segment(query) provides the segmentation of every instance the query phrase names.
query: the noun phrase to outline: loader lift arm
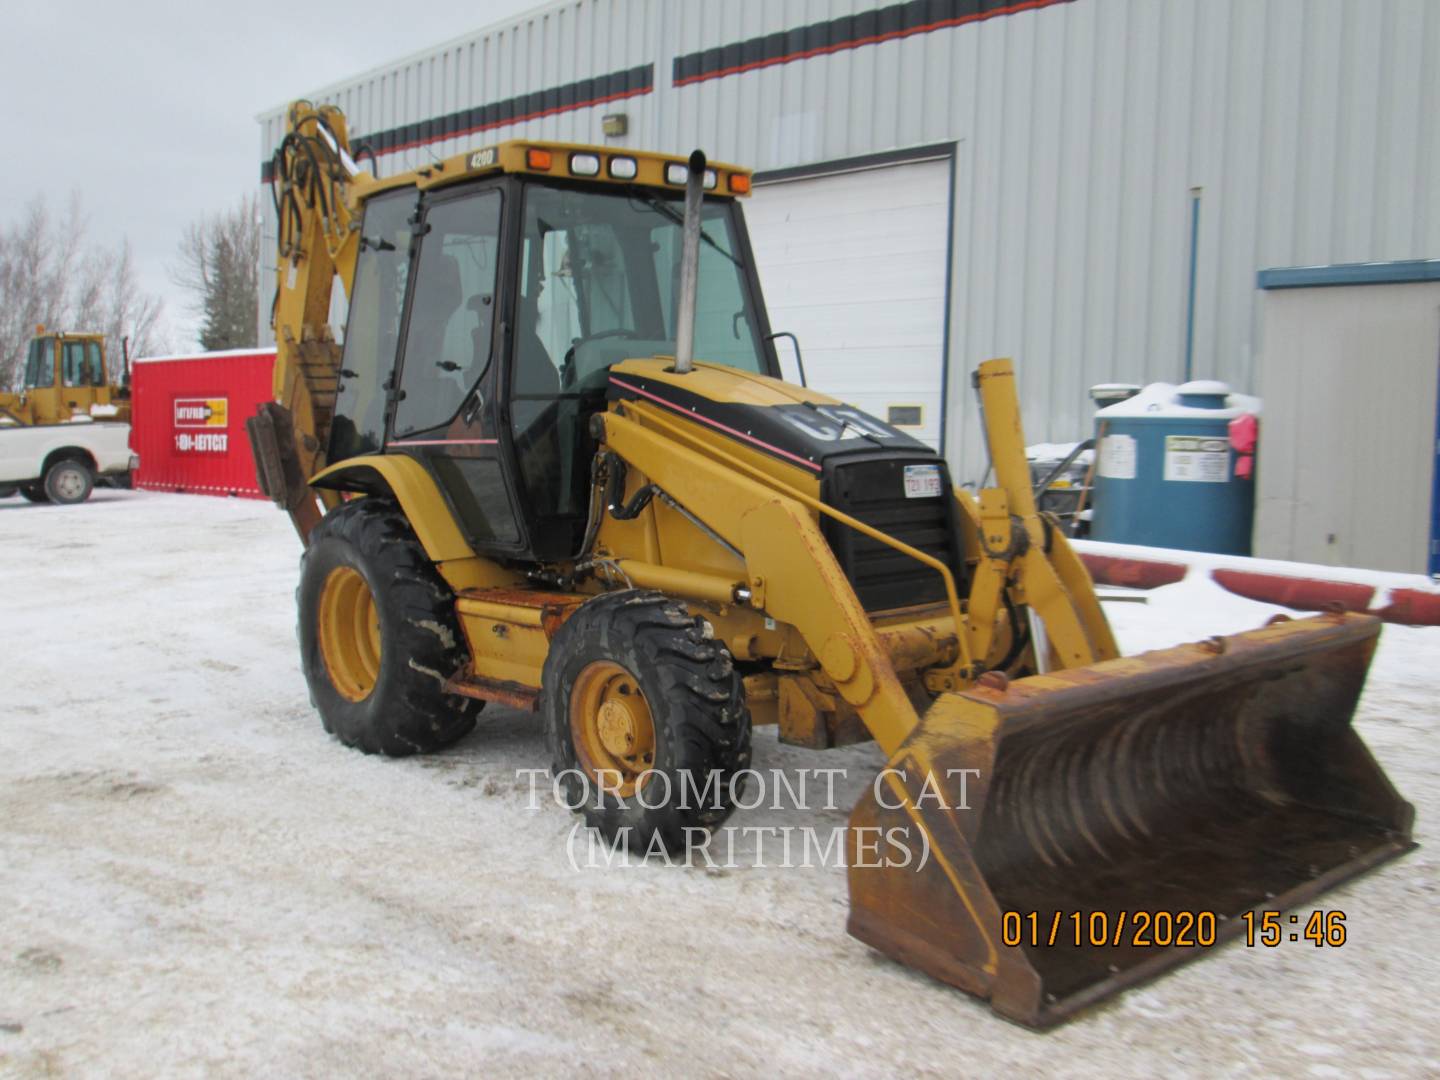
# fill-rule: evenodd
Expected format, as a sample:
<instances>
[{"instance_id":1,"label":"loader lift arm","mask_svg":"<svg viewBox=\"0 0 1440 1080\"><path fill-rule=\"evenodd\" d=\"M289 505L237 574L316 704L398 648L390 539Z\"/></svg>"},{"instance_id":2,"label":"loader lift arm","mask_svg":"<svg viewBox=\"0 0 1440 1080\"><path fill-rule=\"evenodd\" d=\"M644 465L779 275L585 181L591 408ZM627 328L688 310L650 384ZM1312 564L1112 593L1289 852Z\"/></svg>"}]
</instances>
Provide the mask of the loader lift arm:
<instances>
[{"instance_id":1,"label":"loader lift arm","mask_svg":"<svg viewBox=\"0 0 1440 1080\"><path fill-rule=\"evenodd\" d=\"M843 698L857 711L886 754L894 754L920 721L873 626L820 530L815 514L827 515L931 566L945 581L951 618L958 630L956 658L926 674L932 691L953 691L973 684L987 669L986 662L996 647L994 628L1008 589L1012 603L1029 606L1046 624L1061 667L1078 667L1118 657L1118 648L1094 594L1089 575L1061 533L1038 513L1030 491L1011 361L997 360L983 363L976 375L990 421L987 433L1001 488L984 491L978 513L961 490L954 494L982 531L984 553L966 605L961 603L951 571L936 560L795 489L777 485L760 470L712 445L689 447L686 423L644 407L601 414L605 444L624 460L645 470L652 483L695 513L745 557L751 603L798 630Z\"/></svg>"}]
</instances>

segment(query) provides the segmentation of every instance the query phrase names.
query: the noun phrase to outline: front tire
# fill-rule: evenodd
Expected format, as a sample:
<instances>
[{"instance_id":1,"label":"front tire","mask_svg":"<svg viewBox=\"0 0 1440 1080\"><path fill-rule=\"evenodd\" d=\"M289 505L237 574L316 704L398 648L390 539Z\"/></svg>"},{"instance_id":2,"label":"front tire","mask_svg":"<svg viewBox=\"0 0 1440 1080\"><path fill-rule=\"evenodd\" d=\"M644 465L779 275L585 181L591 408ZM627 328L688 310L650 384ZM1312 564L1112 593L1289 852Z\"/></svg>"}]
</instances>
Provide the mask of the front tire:
<instances>
[{"instance_id":1,"label":"front tire","mask_svg":"<svg viewBox=\"0 0 1440 1080\"><path fill-rule=\"evenodd\" d=\"M586 822L612 842L622 841L646 851L655 837L671 852L684 850L688 830L712 828L731 814L750 762L751 722L740 679L727 648L710 636L708 626L677 601L651 590L624 590L588 600L555 635L544 667L542 707L552 759L552 770L570 806L582 805Z\"/></svg>"},{"instance_id":2,"label":"front tire","mask_svg":"<svg viewBox=\"0 0 1440 1080\"><path fill-rule=\"evenodd\" d=\"M51 465L44 478L44 492L48 500L58 505L74 505L86 501L93 490L95 479L94 474L84 462L66 458Z\"/></svg>"},{"instance_id":3,"label":"front tire","mask_svg":"<svg viewBox=\"0 0 1440 1080\"><path fill-rule=\"evenodd\" d=\"M302 559L297 597L302 665L324 728L350 747L396 757L432 751L453 743L473 729L480 702L443 691L444 684L465 662L464 640L456 619L453 594L427 556L398 506L389 499L371 497L348 502L329 513L315 529Z\"/></svg>"},{"instance_id":4,"label":"front tire","mask_svg":"<svg viewBox=\"0 0 1440 1080\"><path fill-rule=\"evenodd\" d=\"M44 504L50 501L41 483L27 483L20 486L20 493L27 501L38 504Z\"/></svg>"}]
</instances>

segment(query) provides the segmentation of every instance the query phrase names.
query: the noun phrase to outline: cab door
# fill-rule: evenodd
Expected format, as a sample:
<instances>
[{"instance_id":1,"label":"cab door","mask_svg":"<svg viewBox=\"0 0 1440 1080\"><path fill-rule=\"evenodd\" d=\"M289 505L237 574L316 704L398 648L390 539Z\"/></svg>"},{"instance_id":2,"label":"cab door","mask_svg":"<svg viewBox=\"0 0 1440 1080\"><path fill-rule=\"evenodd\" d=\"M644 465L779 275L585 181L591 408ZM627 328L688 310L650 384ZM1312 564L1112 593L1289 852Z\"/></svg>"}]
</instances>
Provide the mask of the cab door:
<instances>
[{"instance_id":1,"label":"cab door","mask_svg":"<svg viewBox=\"0 0 1440 1080\"><path fill-rule=\"evenodd\" d=\"M24 417L30 423L53 423L60 419L60 382L58 368L59 340L53 337L40 337L32 340L29 348L23 386L23 393L28 416Z\"/></svg>"},{"instance_id":2,"label":"cab door","mask_svg":"<svg viewBox=\"0 0 1440 1080\"><path fill-rule=\"evenodd\" d=\"M76 413L89 415L91 407L99 401L99 393L104 388L105 378L100 345L96 339L72 339L67 337L60 339L61 355L61 398L63 405L59 419L66 419Z\"/></svg>"},{"instance_id":3,"label":"cab door","mask_svg":"<svg viewBox=\"0 0 1440 1080\"><path fill-rule=\"evenodd\" d=\"M94 387L93 399L96 404L107 405L113 402L119 379L113 378L107 367L103 338L97 337L87 341L87 364L90 369Z\"/></svg>"},{"instance_id":4,"label":"cab door","mask_svg":"<svg viewBox=\"0 0 1440 1080\"><path fill-rule=\"evenodd\" d=\"M406 453L422 463L435 478L466 536L481 549L518 550L523 540L499 457L495 389L504 339L500 323L505 199L504 182L497 180L425 198L412 243L418 246L411 262L411 281L396 380L389 402L385 451Z\"/></svg>"}]
</instances>

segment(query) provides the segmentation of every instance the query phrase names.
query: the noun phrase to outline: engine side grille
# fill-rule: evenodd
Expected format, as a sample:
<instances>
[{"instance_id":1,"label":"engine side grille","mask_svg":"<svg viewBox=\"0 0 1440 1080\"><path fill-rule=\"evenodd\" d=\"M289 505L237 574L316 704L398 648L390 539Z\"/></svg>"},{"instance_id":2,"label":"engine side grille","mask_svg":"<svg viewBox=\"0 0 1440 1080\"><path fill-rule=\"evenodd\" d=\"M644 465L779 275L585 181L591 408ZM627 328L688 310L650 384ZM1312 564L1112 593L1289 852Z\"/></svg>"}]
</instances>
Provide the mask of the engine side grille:
<instances>
[{"instance_id":1,"label":"engine side grille","mask_svg":"<svg viewBox=\"0 0 1440 1080\"><path fill-rule=\"evenodd\" d=\"M948 471L936 458L905 457L862 460L827 467L822 493L827 504L902 542L931 555L951 568L963 596L963 562L959 548ZM824 521L824 532L836 557L866 611L878 611L943 600L946 594L940 574L915 559L827 517ZM904 466L921 464L940 466L942 496L926 498L906 498L904 486Z\"/></svg>"}]
</instances>

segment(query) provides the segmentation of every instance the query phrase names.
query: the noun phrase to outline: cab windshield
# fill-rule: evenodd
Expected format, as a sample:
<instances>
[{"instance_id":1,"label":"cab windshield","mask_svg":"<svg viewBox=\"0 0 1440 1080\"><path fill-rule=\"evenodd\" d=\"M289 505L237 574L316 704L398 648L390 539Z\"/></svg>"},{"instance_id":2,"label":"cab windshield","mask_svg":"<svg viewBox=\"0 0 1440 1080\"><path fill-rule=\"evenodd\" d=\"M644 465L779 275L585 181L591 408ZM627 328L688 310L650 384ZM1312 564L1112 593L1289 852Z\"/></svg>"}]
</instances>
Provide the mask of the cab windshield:
<instances>
[{"instance_id":1,"label":"cab windshield","mask_svg":"<svg viewBox=\"0 0 1440 1080\"><path fill-rule=\"evenodd\" d=\"M525 195L521 255L521 277L512 398L603 388L609 366L626 358L675 354L683 212L681 197L638 189L604 192L530 185ZM707 202L703 207L694 357L756 372L764 371L763 354L729 202Z\"/></svg>"},{"instance_id":2,"label":"cab windshield","mask_svg":"<svg viewBox=\"0 0 1440 1080\"><path fill-rule=\"evenodd\" d=\"M680 195L634 188L599 191L532 185L526 187L521 226L520 279L509 398L513 441L522 482L530 506L539 508L540 532L554 533L577 529L587 508L590 453L586 419L602 402L611 367L625 359L675 355L684 206ZM717 200L703 204L693 357L761 374L767 371L758 318L749 289L733 204ZM575 537L568 537L564 546L573 551Z\"/></svg>"}]
</instances>

